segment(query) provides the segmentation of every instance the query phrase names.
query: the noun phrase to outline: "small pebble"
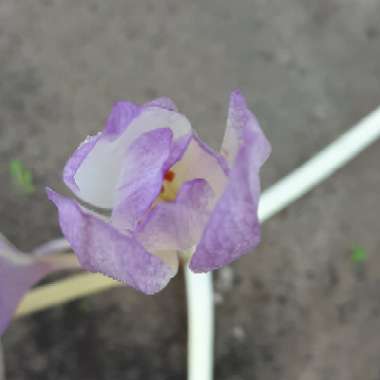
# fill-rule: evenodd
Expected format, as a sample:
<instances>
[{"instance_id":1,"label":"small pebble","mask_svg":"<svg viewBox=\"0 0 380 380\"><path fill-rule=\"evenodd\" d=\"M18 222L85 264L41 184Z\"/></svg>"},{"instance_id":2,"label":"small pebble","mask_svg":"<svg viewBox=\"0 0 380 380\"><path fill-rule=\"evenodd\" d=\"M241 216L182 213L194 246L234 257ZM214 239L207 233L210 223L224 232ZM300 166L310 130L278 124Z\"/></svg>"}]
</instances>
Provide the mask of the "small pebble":
<instances>
[{"instance_id":1,"label":"small pebble","mask_svg":"<svg viewBox=\"0 0 380 380\"><path fill-rule=\"evenodd\" d=\"M225 292L231 290L233 286L235 276L232 268L228 266L226 266L219 271L216 285L218 289L222 292Z\"/></svg>"},{"instance_id":2,"label":"small pebble","mask_svg":"<svg viewBox=\"0 0 380 380\"><path fill-rule=\"evenodd\" d=\"M233 327L233 331L232 332L233 336L237 341L241 342L245 340L246 336L246 334L242 326L237 325Z\"/></svg>"}]
</instances>

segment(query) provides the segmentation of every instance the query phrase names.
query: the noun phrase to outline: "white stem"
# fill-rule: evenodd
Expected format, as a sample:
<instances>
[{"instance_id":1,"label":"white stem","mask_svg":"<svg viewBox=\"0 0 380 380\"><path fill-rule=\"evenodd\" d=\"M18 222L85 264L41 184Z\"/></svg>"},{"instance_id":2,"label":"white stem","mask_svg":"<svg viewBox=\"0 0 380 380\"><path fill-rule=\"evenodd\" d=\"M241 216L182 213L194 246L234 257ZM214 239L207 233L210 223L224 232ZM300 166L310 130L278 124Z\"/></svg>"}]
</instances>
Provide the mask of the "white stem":
<instances>
[{"instance_id":1,"label":"white stem","mask_svg":"<svg viewBox=\"0 0 380 380\"><path fill-rule=\"evenodd\" d=\"M353 127L297 169L279 181L262 194L258 212L260 221L264 221L283 209L302 196L342 167L380 137L380 107L360 121L357 125Z\"/></svg>"},{"instance_id":2,"label":"white stem","mask_svg":"<svg viewBox=\"0 0 380 380\"><path fill-rule=\"evenodd\" d=\"M72 249L71 248L67 240L63 238L59 238L47 242L35 248L32 252L37 256L43 256L48 255L59 252L60 252Z\"/></svg>"},{"instance_id":3,"label":"white stem","mask_svg":"<svg viewBox=\"0 0 380 380\"><path fill-rule=\"evenodd\" d=\"M187 367L188 373L187 380L211 380L213 377L213 352L214 330L214 314L213 293L212 276L211 272L198 274L192 272L186 263L185 268L185 279L187 299L188 329L188 360Z\"/></svg>"}]
</instances>

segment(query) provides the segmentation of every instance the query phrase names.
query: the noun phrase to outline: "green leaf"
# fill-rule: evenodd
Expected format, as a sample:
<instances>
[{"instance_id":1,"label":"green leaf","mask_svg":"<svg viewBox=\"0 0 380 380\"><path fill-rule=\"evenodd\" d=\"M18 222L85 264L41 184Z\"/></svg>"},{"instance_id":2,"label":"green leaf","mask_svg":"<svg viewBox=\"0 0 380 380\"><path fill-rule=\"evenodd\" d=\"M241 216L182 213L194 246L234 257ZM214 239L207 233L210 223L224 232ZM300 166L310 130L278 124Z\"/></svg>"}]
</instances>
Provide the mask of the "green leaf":
<instances>
[{"instance_id":1,"label":"green leaf","mask_svg":"<svg viewBox=\"0 0 380 380\"><path fill-rule=\"evenodd\" d=\"M9 168L11 176L15 185L25 193L31 193L35 191L35 188L33 184L33 177L31 171L26 168L20 160L14 159L10 163Z\"/></svg>"},{"instance_id":2,"label":"green leaf","mask_svg":"<svg viewBox=\"0 0 380 380\"><path fill-rule=\"evenodd\" d=\"M353 248L351 259L352 257L353 262L358 263L359 263L363 262L367 260L367 255L365 249L361 247L354 247L356 248Z\"/></svg>"}]
</instances>

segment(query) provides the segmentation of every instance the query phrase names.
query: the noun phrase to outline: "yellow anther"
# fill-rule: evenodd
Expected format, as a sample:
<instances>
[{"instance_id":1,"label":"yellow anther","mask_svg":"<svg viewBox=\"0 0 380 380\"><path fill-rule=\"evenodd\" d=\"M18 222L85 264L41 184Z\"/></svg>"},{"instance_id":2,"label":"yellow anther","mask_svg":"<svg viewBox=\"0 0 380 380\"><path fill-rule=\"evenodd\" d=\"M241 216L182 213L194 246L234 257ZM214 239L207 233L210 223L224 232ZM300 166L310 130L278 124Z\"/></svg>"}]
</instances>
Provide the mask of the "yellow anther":
<instances>
[{"instance_id":1,"label":"yellow anther","mask_svg":"<svg viewBox=\"0 0 380 380\"><path fill-rule=\"evenodd\" d=\"M164 178L164 180L159 198L164 201L174 201L176 198L179 185L174 172L175 171L169 170L165 173Z\"/></svg>"}]
</instances>

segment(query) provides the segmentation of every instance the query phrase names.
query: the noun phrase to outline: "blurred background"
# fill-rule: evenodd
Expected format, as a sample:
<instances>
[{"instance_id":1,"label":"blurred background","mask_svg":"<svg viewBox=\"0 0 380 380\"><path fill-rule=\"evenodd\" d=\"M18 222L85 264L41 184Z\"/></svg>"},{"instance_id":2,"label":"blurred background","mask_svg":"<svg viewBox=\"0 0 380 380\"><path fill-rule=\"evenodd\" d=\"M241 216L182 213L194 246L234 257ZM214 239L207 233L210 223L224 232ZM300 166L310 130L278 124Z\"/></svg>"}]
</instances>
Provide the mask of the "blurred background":
<instances>
[{"instance_id":1,"label":"blurred background","mask_svg":"<svg viewBox=\"0 0 380 380\"><path fill-rule=\"evenodd\" d=\"M121 98L141 102L163 95L173 98L203 138L217 149L224 133L229 92L237 87L243 91L273 146L273 153L263 170L263 189L267 188L332 141L380 103L380 0L202 0L190 1L166 0L0 0L0 231L24 251L59 235L55 209L47 200L43 190L46 184L62 191L61 170L67 158L80 141L101 129L113 103ZM380 380L380 149L378 142L302 199L266 223L263 228L263 243L257 251L215 274L216 317L215 380L261 379L270 380ZM127 288L120 288L46 311L14 322L3 338L8 380L63 380L74 379L115 380L178 380L186 377L186 309L182 274L157 296L147 297Z\"/></svg>"}]
</instances>

